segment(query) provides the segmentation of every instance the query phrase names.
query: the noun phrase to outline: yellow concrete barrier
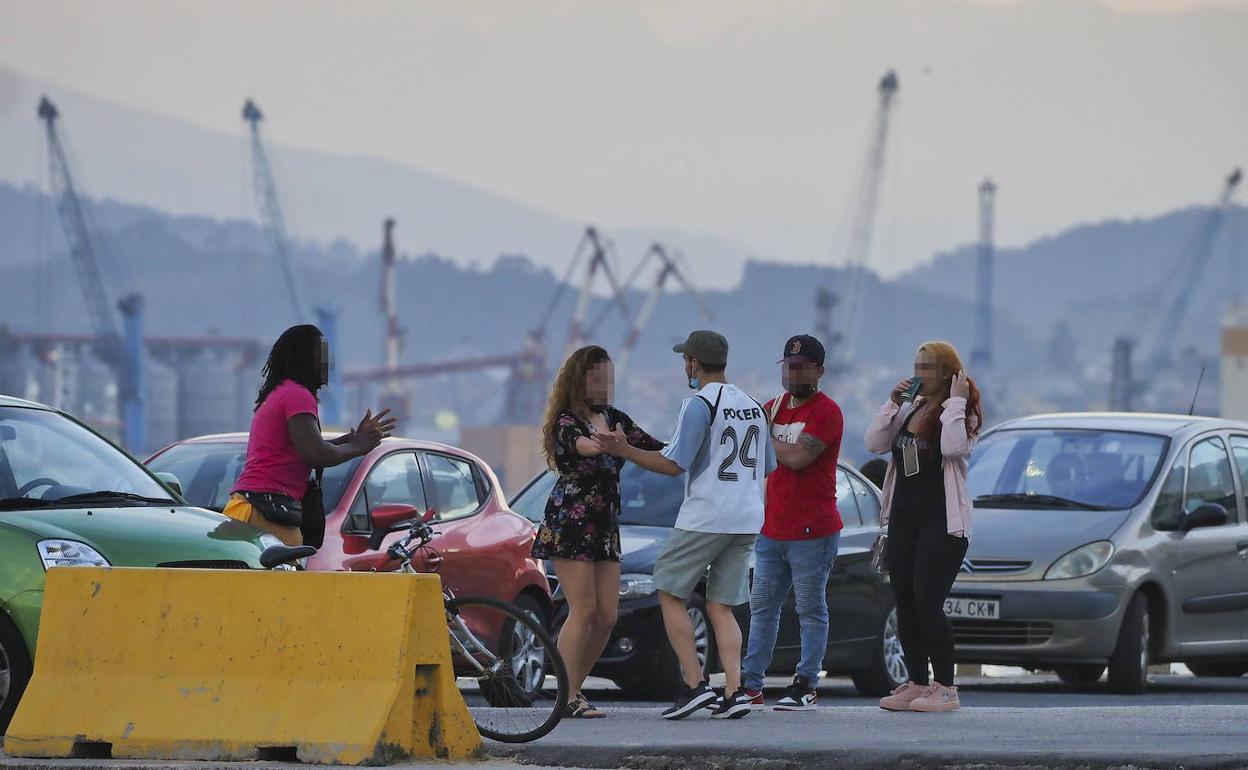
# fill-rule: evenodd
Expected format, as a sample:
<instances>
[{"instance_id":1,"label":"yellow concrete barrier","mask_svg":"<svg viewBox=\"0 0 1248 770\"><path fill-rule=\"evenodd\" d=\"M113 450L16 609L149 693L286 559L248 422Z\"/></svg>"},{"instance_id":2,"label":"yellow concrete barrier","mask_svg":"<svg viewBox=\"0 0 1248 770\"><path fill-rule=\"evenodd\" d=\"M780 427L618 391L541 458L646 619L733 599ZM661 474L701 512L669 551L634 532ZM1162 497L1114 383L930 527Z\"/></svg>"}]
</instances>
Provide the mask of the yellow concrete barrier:
<instances>
[{"instance_id":1,"label":"yellow concrete barrier","mask_svg":"<svg viewBox=\"0 0 1248 770\"><path fill-rule=\"evenodd\" d=\"M482 742L455 683L439 581L434 575L161 569L57 568L48 572L34 673L5 738L4 752L19 757L95 757L216 760L274 759L315 763L376 764L422 757L461 759L479 756Z\"/></svg>"}]
</instances>

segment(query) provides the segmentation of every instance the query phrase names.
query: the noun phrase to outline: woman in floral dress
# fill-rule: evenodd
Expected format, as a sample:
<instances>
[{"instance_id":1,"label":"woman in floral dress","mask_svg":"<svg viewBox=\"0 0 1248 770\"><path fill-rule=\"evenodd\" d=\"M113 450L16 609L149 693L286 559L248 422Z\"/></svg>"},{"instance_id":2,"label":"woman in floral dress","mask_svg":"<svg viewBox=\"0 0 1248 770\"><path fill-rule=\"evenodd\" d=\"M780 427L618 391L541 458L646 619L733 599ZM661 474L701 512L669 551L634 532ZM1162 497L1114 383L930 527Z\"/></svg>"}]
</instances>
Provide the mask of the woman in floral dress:
<instances>
[{"instance_id":1,"label":"woman in floral dress","mask_svg":"<svg viewBox=\"0 0 1248 770\"><path fill-rule=\"evenodd\" d=\"M559 474L547 504L544 519L532 550L533 557L551 560L570 610L557 644L566 665L572 694L566 716L574 718L604 717L581 693L583 682L608 641L617 617L621 554L618 522L620 510L619 473L624 461L603 452L595 436L619 428L634 446L655 451L664 445L636 426L628 415L611 406L614 386L612 360L603 348L589 345L574 352L563 366L554 384L543 425L543 450L549 466Z\"/></svg>"}]
</instances>

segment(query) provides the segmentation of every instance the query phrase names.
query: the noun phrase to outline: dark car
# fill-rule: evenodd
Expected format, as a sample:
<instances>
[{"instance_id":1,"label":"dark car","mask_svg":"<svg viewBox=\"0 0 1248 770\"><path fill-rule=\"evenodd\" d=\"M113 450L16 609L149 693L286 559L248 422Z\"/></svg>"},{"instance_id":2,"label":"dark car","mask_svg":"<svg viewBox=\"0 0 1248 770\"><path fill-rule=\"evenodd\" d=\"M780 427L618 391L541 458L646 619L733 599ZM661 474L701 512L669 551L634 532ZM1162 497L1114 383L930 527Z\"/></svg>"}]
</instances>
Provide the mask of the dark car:
<instances>
[{"instance_id":1,"label":"dark car","mask_svg":"<svg viewBox=\"0 0 1248 770\"><path fill-rule=\"evenodd\" d=\"M684 479L650 474L630 464L621 471L621 539L622 553L619 616L607 648L591 674L611 680L628 693L649 698L671 698L681 683L678 661L666 638L653 580L654 563L675 522L684 492ZM831 631L823 665L829 674L850 675L861 694L876 696L884 694L908 680L897 631L896 614L888 581L871 566L871 551L879 533L880 491L855 470L843 464L837 466L838 506L845 523L837 559L827 587ZM791 676L800 656L799 626L791 594L783 609L771 674ZM534 478L510 503L510 508L536 523L541 521L556 475L548 470ZM703 584L688 604L698 652L708 671L716 671L713 632L706 611ZM566 606L551 565L546 566L560 617L566 614ZM745 604L736 610L743 629L748 633L749 609Z\"/></svg>"}]
</instances>

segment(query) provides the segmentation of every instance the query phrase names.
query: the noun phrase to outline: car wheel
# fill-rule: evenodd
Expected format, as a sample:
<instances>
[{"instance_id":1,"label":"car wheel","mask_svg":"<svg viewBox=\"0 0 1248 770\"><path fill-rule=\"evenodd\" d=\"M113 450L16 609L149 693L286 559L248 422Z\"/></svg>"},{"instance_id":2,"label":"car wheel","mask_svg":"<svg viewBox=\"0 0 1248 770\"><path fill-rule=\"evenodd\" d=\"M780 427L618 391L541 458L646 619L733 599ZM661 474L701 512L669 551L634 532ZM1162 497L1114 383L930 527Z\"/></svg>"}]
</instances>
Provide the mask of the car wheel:
<instances>
[{"instance_id":1,"label":"car wheel","mask_svg":"<svg viewBox=\"0 0 1248 770\"><path fill-rule=\"evenodd\" d=\"M1105 671L1106 666L1097 664L1077 664L1059 666L1055 667L1055 673L1063 683L1074 685L1088 685L1098 682Z\"/></svg>"},{"instance_id":2,"label":"car wheel","mask_svg":"<svg viewBox=\"0 0 1248 770\"><path fill-rule=\"evenodd\" d=\"M661 638L658 671L652 676L614 680L616 684L630 696L662 700L676 697L684 687L684 680L678 659L664 633ZM686 608L693 626L694 641L700 663L707 674L715 671L718 667L713 630L704 598L695 592L689 599Z\"/></svg>"},{"instance_id":3,"label":"car wheel","mask_svg":"<svg viewBox=\"0 0 1248 770\"><path fill-rule=\"evenodd\" d=\"M1150 618L1146 596L1137 593L1129 604L1123 620L1116 646L1109 660L1109 689L1116 694L1142 694L1147 684L1147 677L1150 655Z\"/></svg>"},{"instance_id":4,"label":"car wheel","mask_svg":"<svg viewBox=\"0 0 1248 770\"><path fill-rule=\"evenodd\" d=\"M895 607L890 607L884 618L879 636L876 641L872 664L869 668L851 673L852 680L858 692L863 696L880 697L888 694L897 687L906 683L909 679L909 673L906 666L898 630L897 612Z\"/></svg>"},{"instance_id":5,"label":"car wheel","mask_svg":"<svg viewBox=\"0 0 1248 770\"><path fill-rule=\"evenodd\" d=\"M1236 678L1241 677L1248 672L1248 662L1222 661L1214 662L1189 662L1185 664L1197 677L1225 677Z\"/></svg>"},{"instance_id":6,"label":"car wheel","mask_svg":"<svg viewBox=\"0 0 1248 770\"><path fill-rule=\"evenodd\" d=\"M5 733L31 675L32 669L31 660L24 641L17 628L0 612L0 736Z\"/></svg>"}]
</instances>

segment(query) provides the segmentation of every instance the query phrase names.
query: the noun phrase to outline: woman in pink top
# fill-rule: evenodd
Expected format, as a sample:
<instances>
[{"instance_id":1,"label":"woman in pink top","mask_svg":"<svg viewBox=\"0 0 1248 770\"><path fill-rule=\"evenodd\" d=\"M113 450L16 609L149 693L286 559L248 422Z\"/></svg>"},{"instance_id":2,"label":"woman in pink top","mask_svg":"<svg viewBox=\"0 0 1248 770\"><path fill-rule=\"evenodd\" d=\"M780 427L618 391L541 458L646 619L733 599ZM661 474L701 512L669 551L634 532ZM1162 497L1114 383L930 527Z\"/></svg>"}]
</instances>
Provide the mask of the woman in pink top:
<instances>
[{"instance_id":1,"label":"woman in pink top","mask_svg":"<svg viewBox=\"0 0 1248 770\"><path fill-rule=\"evenodd\" d=\"M979 390L966 374L956 348L945 342L928 342L918 348L914 366L915 377L898 383L876 415L865 436L867 448L874 453L891 455L883 485L884 496L882 521L888 528L887 562L898 614L898 629L911 679L880 702L882 708L901 711L953 711L960 707L954 676L954 631L942 608L966 554L971 527L971 502L966 491L967 461L982 424ZM905 397L915 382L920 385L913 400ZM936 681L929 685L929 661Z\"/></svg>"},{"instance_id":2,"label":"woman in pink top","mask_svg":"<svg viewBox=\"0 0 1248 770\"><path fill-rule=\"evenodd\" d=\"M301 325L288 328L275 342L263 369L264 382L257 396L244 465L223 514L273 533L289 546L303 544L300 527L301 507L313 469L335 466L373 450L391 432L395 423L386 410L374 417L369 410L355 430L328 441L322 437L316 392L329 380L329 350L325 338L315 325Z\"/></svg>"}]
</instances>

